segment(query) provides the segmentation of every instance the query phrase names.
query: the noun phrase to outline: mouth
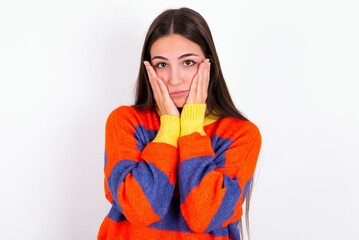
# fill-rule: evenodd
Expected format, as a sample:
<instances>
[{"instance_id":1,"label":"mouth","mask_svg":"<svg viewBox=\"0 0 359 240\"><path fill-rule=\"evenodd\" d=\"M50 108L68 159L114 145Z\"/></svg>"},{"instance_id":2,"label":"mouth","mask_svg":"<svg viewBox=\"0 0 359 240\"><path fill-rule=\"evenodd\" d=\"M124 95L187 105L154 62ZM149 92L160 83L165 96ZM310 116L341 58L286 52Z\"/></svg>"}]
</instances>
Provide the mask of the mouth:
<instances>
[{"instance_id":1,"label":"mouth","mask_svg":"<svg viewBox=\"0 0 359 240\"><path fill-rule=\"evenodd\" d=\"M170 97L172 98L176 98L186 96L188 94L189 90L183 90L181 91L174 91L170 93Z\"/></svg>"}]
</instances>

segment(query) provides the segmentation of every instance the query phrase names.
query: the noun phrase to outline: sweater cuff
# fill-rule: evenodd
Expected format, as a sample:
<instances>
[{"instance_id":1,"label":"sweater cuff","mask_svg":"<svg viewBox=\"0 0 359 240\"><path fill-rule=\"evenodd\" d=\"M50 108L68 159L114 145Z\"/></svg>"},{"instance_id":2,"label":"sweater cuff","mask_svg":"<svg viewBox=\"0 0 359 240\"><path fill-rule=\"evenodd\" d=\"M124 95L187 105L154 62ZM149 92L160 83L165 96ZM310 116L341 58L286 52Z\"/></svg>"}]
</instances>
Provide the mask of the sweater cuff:
<instances>
[{"instance_id":1,"label":"sweater cuff","mask_svg":"<svg viewBox=\"0 0 359 240\"><path fill-rule=\"evenodd\" d=\"M160 127L158 132L153 142L157 142L166 143L171 145L177 147L178 143L178 139L180 134L180 118L175 116L169 115L162 115L160 118Z\"/></svg>"},{"instance_id":2,"label":"sweater cuff","mask_svg":"<svg viewBox=\"0 0 359 240\"><path fill-rule=\"evenodd\" d=\"M203 136L206 135L203 128L204 124L204 120L206 108L206 104L185 104L182 110L181 117L181 135L179 136L185 136L195 132L201 133L199 134Z\"/></svg>"}]
</instances>

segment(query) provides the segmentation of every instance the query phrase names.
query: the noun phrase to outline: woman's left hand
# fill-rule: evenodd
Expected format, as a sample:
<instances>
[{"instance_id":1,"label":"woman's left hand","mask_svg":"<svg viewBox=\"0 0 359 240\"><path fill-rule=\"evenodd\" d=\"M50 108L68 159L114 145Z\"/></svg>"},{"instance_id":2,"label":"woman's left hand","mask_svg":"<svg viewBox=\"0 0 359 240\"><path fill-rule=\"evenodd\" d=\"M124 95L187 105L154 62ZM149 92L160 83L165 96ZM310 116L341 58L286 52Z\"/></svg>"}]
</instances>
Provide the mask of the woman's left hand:
<instances>
[{"instance_id":1,"label":"woman's left hand","mask_svg":"<svg viewBox=\"0 0 359 240\"><path fill-rule=\"evenodd\" d=\"M205 59L200 65L196 74L193 79L190 87L190 91L186 101L187 104L196 103L201 104L205 103L208 95L208 89L210 77L210 63L209 59Z\"/></svg>"}]
</instances>

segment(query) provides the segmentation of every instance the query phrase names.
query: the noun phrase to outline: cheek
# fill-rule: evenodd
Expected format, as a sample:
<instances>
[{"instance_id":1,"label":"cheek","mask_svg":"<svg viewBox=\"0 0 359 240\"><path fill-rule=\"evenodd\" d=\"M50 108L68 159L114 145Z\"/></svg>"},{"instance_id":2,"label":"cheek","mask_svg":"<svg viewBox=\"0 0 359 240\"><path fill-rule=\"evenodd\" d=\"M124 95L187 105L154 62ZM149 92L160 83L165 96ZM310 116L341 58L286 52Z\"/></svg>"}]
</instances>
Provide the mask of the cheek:
<instances>
[{"instance_id":1,"label":"cheek","mask_svg":"<svg viewBox=\"0 0 359 240\"><path fill-rule=\"evenodd\" d=\"M164 70L155 70L158 77L164 81L166 84L168 80L169 79L169 75L168 71Z\"/></svg>"},{"instance_id":2,"label":"cheek","mask_svg":"<svg viewBox=\"0 0 359 240\"><path fill-rule=\"evenodd\" d=\"M192 68L190 69L186 69L188 70L184 71L184 76L183 76L185 80L185 82L189 85L190 85L194 77L197 73L197 68Z\"/></svg>"}]
</instances>

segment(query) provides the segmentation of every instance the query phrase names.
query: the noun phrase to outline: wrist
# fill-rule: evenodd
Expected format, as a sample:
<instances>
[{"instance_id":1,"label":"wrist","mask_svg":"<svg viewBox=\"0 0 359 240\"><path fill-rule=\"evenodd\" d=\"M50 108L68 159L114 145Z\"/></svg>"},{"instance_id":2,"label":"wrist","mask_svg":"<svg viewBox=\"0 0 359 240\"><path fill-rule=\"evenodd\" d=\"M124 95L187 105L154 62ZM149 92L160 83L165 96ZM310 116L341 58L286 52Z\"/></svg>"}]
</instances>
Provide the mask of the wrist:
<instances>
[{"instance_id":1,"label":"wrist","mask_svg":"<svg viewBox=\"0 0 359 240\"><path fill-rule=\"evenodd\" d=\"M167 143L176 147L177 147L178 137L179 139L180 133L180 118L176 116L168 115L161 115L160 120L160 127L158 132L153 142L156 142Z\"/></svg>"},{"instance_id":2,"label":"wrist","mask_svg":"<svg viewBox=\"0 0 359 240\"><path fill-rule=\"evenodd\" d=\"M197 104L185 104L182 110L181 117L181 132L180 136L185 136L190 134L196 132L200 133L201 135L205 135L204 129L203 129L205 113L206 109L206 104L199 104L195 103Z\"/></svg>"}]
</instances>

